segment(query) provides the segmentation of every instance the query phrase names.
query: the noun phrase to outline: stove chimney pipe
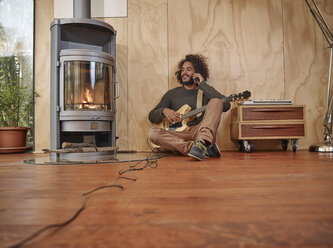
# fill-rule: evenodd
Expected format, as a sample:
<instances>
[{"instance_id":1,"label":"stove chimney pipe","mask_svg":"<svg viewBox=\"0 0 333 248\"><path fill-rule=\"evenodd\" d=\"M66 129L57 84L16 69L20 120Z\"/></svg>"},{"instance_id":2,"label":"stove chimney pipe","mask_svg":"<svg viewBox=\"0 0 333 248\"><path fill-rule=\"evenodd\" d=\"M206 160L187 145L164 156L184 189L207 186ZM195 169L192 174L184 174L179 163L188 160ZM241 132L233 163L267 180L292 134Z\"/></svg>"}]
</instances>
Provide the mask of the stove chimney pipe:
<instances>
[{"instance_id":1,"label":"stove chimney pipe","mask_svg":"<svg viewBox=\"0 0 333 248\"><path fill-rule=\"evenodd\" d=\"M73 17L76 18L85 18L90 19L91 17L91 1L89 0L74 0L73 3Z\"/></svg>"}]
</instances>

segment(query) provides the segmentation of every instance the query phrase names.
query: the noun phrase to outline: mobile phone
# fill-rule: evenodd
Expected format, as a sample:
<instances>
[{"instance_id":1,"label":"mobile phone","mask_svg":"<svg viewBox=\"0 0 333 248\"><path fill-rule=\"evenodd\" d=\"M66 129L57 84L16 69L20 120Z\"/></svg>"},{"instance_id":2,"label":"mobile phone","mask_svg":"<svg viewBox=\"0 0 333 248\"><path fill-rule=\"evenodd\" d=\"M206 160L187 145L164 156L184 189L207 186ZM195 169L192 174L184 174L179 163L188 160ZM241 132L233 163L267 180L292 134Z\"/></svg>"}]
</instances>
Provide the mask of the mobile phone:
<instances>
[{"instance_id":1,"label":"mobile phone","mask_svg":"<svg viewBox=\"0 0 333 248\"><path fill-rule=\"evenodd\" d=\"M200 81L199 77L197 77L193 76L191 80L195 83L198 84L200 83Z\"/></svg>"}]
</instances>

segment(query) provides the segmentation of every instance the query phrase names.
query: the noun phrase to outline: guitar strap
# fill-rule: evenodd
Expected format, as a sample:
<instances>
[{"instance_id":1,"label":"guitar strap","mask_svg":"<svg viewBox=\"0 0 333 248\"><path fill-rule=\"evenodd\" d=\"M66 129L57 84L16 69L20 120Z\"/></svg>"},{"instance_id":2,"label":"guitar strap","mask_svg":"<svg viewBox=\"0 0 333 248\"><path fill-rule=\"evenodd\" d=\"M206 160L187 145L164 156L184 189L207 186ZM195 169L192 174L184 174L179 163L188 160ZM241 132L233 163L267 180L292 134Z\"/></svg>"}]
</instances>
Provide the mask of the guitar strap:
<instances>
[{"instance_id":1,"label":"guitar strap","mask_svg":"<svg viewBox=\"0 0 333 248\"><path fill-rule=\"evenodd\" d=\"M197 99L196 107L197 109L202 107L202 103L203 91L199 89L198 88ZM197 113L197 118L201 116L200 115L203 113L199 113L198 115Z\"/></svg>"}]
</instances>

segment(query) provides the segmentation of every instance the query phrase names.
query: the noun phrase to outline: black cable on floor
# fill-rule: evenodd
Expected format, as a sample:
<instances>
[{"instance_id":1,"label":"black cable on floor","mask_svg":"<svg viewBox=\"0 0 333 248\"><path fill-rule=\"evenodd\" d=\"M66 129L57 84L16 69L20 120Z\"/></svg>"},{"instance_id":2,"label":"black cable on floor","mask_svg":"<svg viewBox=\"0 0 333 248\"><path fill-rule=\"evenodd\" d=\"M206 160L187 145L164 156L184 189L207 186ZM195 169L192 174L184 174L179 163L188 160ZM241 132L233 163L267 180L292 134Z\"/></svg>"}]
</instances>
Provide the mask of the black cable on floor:
<instances>
[{"instance_id":1,"label":"black cable on floor","mask_svg":"<svg viewBox=\"0 0 333 248\"><path fill-rule=\"evenodd\" d=\"M111 184L98 187L87 192L82 194L83 202L82 206L78 209L74 215L67 220L61 223L54 224L48 225L42 228L28 237L21 241L9 247L10 248L19 248L26 244L28 242L34 239L42 233L49 229L54 228L59 228L67 225L76 219L83 210L85 208L87 201L87 196L101 189L115 187L122 189L124 189L124 187L118 183L118 180L121 179L136 181L136 175L131 171L142 170L148 167L153 168L157 168L158 166L157 159L162 158L162 156L152 158L151 155L154 153L150 153L146 159L138 162L137 163L133 165L129 165L129 168L125 170L121 170L118 172L119 176L115 179L115 184ZM145 165L137 168L138 165L144 161L146 161ZM132 175L134 177L128 177L123 175L127 173L128 173Z\"/></svg>"}]
</instances>

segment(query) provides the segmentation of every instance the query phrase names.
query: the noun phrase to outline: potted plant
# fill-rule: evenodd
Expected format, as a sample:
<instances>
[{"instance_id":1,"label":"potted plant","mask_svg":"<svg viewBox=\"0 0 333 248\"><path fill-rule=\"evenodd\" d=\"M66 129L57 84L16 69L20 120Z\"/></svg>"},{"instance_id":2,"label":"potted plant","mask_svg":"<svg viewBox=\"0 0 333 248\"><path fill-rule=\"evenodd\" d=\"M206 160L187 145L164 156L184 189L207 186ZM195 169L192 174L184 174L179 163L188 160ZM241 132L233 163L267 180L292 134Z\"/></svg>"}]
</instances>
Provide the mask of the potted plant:
<instances>
[{"instance_id":1,"label":"potted plant","mask_svg":"<svg viewBox=\"0 0 333 248\"><path fill-rule=\"evenodd\" d=\"M27 133L32 123L32 89L21 85L20 72L20 66L18 57L14 56L8 57L0 57L0 153L24 152L30 148L26 144L26 139Z\"/></svg>"}]
</instances>

